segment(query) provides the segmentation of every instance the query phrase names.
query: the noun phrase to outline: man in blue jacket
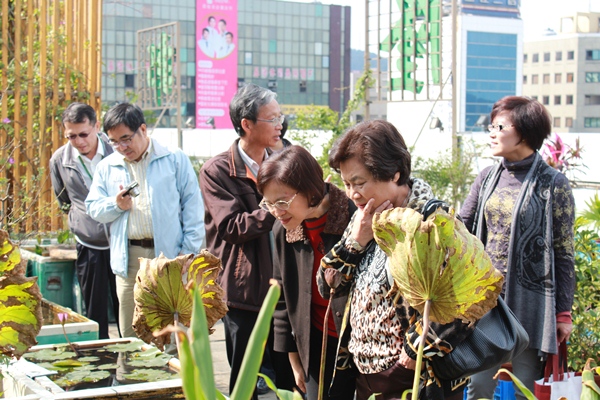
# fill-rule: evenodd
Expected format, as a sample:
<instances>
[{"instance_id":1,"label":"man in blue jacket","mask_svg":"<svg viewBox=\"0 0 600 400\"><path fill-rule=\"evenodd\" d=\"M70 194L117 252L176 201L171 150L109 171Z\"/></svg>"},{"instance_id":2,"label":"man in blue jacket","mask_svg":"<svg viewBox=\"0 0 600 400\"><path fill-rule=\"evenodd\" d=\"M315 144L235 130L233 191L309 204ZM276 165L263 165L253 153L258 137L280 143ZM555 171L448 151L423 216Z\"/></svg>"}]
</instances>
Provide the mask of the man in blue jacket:
<instances>
[{"instance_id":1,"label":"man in blue jacket","mask_svg":"<svg viewBox=\"0 0 600 400\"><path fill-rule=\"evenodd\" d=\"M109 228L106 224L97 222L87 215L84 202L92 183L93 175L98 163L113 152L106 135L100 132L95 110L87 104L76 102L69 105L62 114L62 122L64 134L68 141L53 154L50 161L50 173L53 189L62 211L68 213L69 227L76 240L77 259L75 263L76 271L86 309L86 317L99 323L99 339L108 338L108 302L110 293L115 316L118 315L118 302L115 289L115 278L110 266Z\"/></svg>"},{"instance_id":2,"label":"man in blue jacket","mask_svg":"<svg viewBox=\"0 0 600 400\"><path fill-rule=\"evenodd\" d=\"M99 164L86 203L88 213L99 222L111 223L111 267L116 276L117 292L120 304L119 322L122 335L126 337L136 336L132 327L134 308L133 291L140 257L153 259L162 253L168 258L173 258L181 254L197 254L204 240L204 207L197 180L189 158L179 149L169 150L149 137L142 109L126 102L113 107L106 113L103 126L111 144L116 151ZM128 191L127 186L137 181L137 190Z\"/></svg>"}]
</instances>

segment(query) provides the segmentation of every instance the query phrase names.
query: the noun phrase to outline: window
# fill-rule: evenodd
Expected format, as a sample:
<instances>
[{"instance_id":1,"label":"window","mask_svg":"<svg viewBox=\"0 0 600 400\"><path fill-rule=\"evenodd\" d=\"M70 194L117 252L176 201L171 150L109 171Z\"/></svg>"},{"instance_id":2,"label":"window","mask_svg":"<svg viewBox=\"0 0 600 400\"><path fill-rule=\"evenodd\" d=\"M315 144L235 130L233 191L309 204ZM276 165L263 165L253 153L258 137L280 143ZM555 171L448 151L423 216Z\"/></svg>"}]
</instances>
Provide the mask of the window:
<instances>
[{"instance_id":1,"label":"window","mask_svg":"<svg viewBox=\"0 0 600 400\"><path fill-rule=\"evenodd\" d=\"M130 74L125 74L125 87L130 88L134 88L135 76L136 75Z\"/></svg>"},{"instance_id":2,"label":"window","mask_svg":"<svg viewBox=\"0 0 600 400\"><path fill-rule=\"evenodd\" d=\"M584 104L587 105L600 105L600 95L585 95Z\"/></svg>"},{"instance_id":3,"label":"window","mask_svg":"<svg viewBox=\"0 0 600 400\"><path fill-rule=\"evenodd\" d=\"M573 128L573 118L571 117L566 117L565 120L565 127L571 128L572 126Z\"/></svg>"},{"instance_id":4,"label":"window","mask_svg":"<svg viewBox=\"0 0 600 400\"><path fill-rule=\"evenodd\" d=\"M566 81L567 83L571 83L574 82L574 74L572 73L567 73L566 76Z\"/></svg>"},{"instance_id":5,"label":"window","mask_svg":"<svg viewBox=\"0 0 600 400\"><path fill-rule=\"evenodd\" d=\"M559 95L555 95L554 98L554 105L560 105L561 103L561 96Z\"/></svg>"},{"instance_id":6,"label":"window","mask_svg":"<svg viewBox=\"0 0 600 400\"><path fill-rule=\"evenodd\" d=\"M568 105L572 105L573 103L573 95L566 95L566 99L565 103Z\"/></svg>"},{"instance_id":7,"label":"window","mask_svg":"<svg viewBox=\"0 0 600 400\"><path fill-rule=\"evenodd\" d=\"M600 128L600 118L598 117L595 117L591 118L584 118L584 128Z\"/></svg>"},{"instance_id":8,"label":"window","mask_svg":"<svg viewBox=\"0 0 600 400\"><path fill-rule=\"evenodd\" d=\"M574 51L568 51L567 54L567 60L574 60Z\"/></svg>"},{"instance_id":9,"label":"window","mask_svg":"<svg viewBox=\"0 0 600 400\"><path fill-rule=\"evenodd\" d=\"M303 93L304 92L306 92L307 86L307 82L305 81L300 81L299 84L299 91Z\"/></svg>"},{"instance_id":10,"label":"window","mask_svg":"<svg viewBox=\"0 0 600 400\"><path fill-rule=\"evenodd\" d=\"M268 49L269 53L277 53L277 40L269 40L268 43Z\"/></svg>"},{"instance_id":11,"label":"window","mask_svg":"<svg viewBox=\"0 0 600 400\"><path fill-rule=\"evenodd\" d=\"M539 55L538 53L534 53L532 56L532 62L535 63L539 62Z\"/></svg>"},{"instance_id":12,"label":"window","mask_svg":"<svg viewBox=\"0 0 600 400\"><path fill-rule=\"evenodd\" d=\"M549 96L543 96L542 104L543 103L545 105L549 105Z\"/></svg>"},{"instance_id":13,"label":"window","mask_svg":"<svg viewBox=\"0 0 600 400\"><path fill-rule=\"evenodd\" d=\"M536 74L532 75L532 84L536 84L540 83L538 81L538 76L539 75Z\"/></svg>"},{"instance_id":14,"label":"window","mask_svg":"<svg viewBox=\"0 0 600 400\"><path fill-rule=\"evenodd\" d=\"M547 52L543 54L544 62L549 62L550 60L550 56L551 58L550 52Z\"/></svg>"},{"instance_id":15,"label":"window","mask_svg":"<svg viewBox=\"0 0 600 400\"><path fill-rule=\"evenodd\" d=\"M549 84L550 82L550 74L543 74L543 83L545 84Z\"/></svg>"},{"instance_id":16,"label":"window","mask_svg":"<svg viewBox=\"0 0 600 400\"><path fill-rule=\"evenodd\" d=\"M586 60L600 60L600 50L586 50Z\"/></svg>"},{"instance_id":17,"label":"window","mask_svg":"<svg viewBox=\"0 0 600 400\"><path fill-rule=\"evenodd\" d=\"M560 117L554 117L553 120L553 125L555 128L559 128L560 127L560 123L561 121Z\"/></svg>"},{"instance_id":18,"label":"window","mask_svg":"<svg viewBox=\"0 0 600 400\"><path fill-rule=\"evenodd\" d=\"M562 52L560 51L556 51L555 56L555 61L561 61L562 59Z\"/></svg>"},{"instance_id":19,"label":"window","mask_svg":"<svg viewBox=\"0 0 600 400\"><path fill-rule=\"evenodd\" d=\"M252 53L250 52L245 52L245 56L244 61L245 59L245 64L248 65L252 64Z\"/></svg>"},{"instance_id":20,"label":"window","mask_svg":"<svg viewBox=\"0 0 600 400\"><path fill-rule=\"evenodd\" d=\"M586 76L585 81L587 83L599 83L600 81L600 72L586 72Z\"/></svg>"},{"instance_id":21,"label":"window","mask_svg":"<svg viewBox=\"0 0 600 400\"><path fill-rule=\"evenodd\" d=\"M562 74L560 73L556 73L554 79L554 83L561 83L562 79Z\"/></svg>"},{"instance_id":22,"label":"window","mask_svg":"<svg viewBox=\"0 0 600 400\"><path fill-rule=\"evenodd\" d=\"M528 54L524 53L523 58L523 63L527 63L528 61Z\"/></svg>"},{"instance_id":23,"label":"window","mask_svg":"<svg viewBox=\"0 0 600 400\"><path fill-rule=\"evenodd\" d=\"M532 96L532 99L538 101L538 96Z\"/></svg>"},{"instance_id":24,"label":"window","mask_svg":"<svg viewBox=\"0 0 600 400\"><path fill-rule=\"evenodd\" d=\"M523 84L527 84L527 75L523 75Z\"/></svg>"}]
</instances>

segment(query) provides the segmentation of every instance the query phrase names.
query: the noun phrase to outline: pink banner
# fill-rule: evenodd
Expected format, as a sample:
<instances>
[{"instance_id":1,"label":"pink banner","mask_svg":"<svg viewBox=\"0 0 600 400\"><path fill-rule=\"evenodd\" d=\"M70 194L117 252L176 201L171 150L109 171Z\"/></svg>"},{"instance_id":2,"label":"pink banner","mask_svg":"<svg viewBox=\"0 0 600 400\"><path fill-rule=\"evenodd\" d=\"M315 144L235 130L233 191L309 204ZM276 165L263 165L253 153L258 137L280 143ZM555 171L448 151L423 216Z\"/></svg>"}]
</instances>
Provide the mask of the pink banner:
<instances>
[{"instance_id":1,"label":"pink banner","mask_svg":"<svg viewBox=\"0 0 600 400\"><path fill-rule=\"evenodd\" d=\"M215 129L232 128L229 112L229 104L237 89L237 64L238 56L237 47L238 41L237 0L197 0L196 35L196 128L205 129Z\"/></svg>"}]
</instances>

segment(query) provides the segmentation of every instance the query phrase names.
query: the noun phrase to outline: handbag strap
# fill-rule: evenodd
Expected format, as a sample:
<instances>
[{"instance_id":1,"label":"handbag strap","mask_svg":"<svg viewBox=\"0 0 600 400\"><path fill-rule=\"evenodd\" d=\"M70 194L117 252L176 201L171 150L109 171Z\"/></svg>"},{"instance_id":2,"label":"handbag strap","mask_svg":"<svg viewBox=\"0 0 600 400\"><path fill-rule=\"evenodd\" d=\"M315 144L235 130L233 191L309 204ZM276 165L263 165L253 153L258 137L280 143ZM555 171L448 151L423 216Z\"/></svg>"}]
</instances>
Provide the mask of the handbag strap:
<instances>
[{"instance_id":1,"label":"handbag strap","mask_svg":"<svg viewBox=\"0 0 600 400\"><path fill-rule=\"evenodd\" d=\"M567 349L566 340L558 344L558 354L549 354L547 358L546 363L544 377L544 382L548 382L551 374L554 382L559 382L564 380L564 375L567 370Z\"/></svg>"}]
</instances>

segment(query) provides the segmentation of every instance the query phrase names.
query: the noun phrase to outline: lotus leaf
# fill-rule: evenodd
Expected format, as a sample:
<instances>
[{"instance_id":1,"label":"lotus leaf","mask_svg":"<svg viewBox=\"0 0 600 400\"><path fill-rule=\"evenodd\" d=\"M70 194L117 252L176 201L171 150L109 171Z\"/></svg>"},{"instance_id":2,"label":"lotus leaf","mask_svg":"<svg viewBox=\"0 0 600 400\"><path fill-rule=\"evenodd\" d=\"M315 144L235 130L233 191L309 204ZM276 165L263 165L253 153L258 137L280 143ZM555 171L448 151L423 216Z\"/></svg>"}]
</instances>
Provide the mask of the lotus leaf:
<instances>
[{"instance_id":1,"label":"lotus leaf","mask_svg":"<svg viewBox=\"0 0 600 400\"><path fill-rule=\"evenodd\" d=\"M373 228L376 241L389 257L391 273L400 293L409 304L423 314L425 303L429 300L431 305L430 320L440 323L450 323L459 317L465 322L475 321L480 318L495 305L503 283L502 274L494 268L480 241L468 232L463 223L454 217L453 210L449 213L440 208L423 221L423 215L410 208L395 208L375 215L373 219Z\"/></svg>"},{"instance_id":2,"label":"lotus leaf","mask_svg":"<svg viewBox=\"0 0 600 400\"><path fill-rule=\"evenodd\" d=\"M37 344L36 338L42 326L42 297L35 277L29 278L24 276L25 267L22 261L18 247L11 242L6 231L0 230L0 352L9 357L15 356L20 357L32 346Z\"/></svg>"},{"instance_id":3,"label":"lotus leaf","mask_svg":"<svg viewBox=\"0 0 600 400\"><path fill-rule=\"evenodd\" d=\"M56 349L45 349L27 353L23 356L27 359L42 361L54 361L72 358L76 357L76 353L71 351L65 351L66 347L61 347Z\"/></svg>"},{"instance_id":4,"label":"lotus leaf","mask_svg":"<svg viewBox=\"0 0 600 400\"><path fill-rule=\"evenodd\" d=\"M103 346L105 348L97 350L100 352L104 351L115 352L133 352L141 350L145 343L141 340L133 340L130 342Z\"/></svg>"},{"instance_id":5,"label":"lotus leaf","mask_svg":"<svg viewBox=\"0 0 600 400\"><path fill-rule=\"evenodd\" d=\"M127 364L136 367L162 367L168 364L168 362L174 357L164 353L160 353L150 358L140 357L133 357Z\"/></svg>"},{"instance_id":6,"label":"lotus leaf","mask_svg":"<svg viewBox=\"0 0 600 400\"><path fill-rule=\"evenodd\" d=\"M196 256L191 254L180 256L174 259L168 259L162 254L154 259L140 258L140 269L138 273L134 290L135 308L133 326L138 337L148 343L153 343L162 350L166 344L171 342L169 333L153 336L153 332L159 331L167 326L180 324L189 327L192 313L192 301L191 288L196 287L200 290L207 317L209 329L227 312L227 307L223 299L225 291L215 282L222 267L220 260L204 249Z\"/></svg>"},{"instance_id":7,"label":"lotus leaf","mask_svg":"<svg viewBox=\"0 0 600 400\"><path fill-rule=\"evenodd\" d=\"M144 369L142 368L134 370L130 373L125 373L121 375L125 378L132 380L136 380L152 382L172 379L176 379L179 377L172 373L166 371L151 369Z\"/></svg>"},{"instance_id":8,"label":"lotus leaf","mask_svg":"<svg viewBox=\"0 0 600 400\"><path fill-rule=\"evenodd\" d=\"M96 382L106 378L110 377L110 372L102 370L98 371L91 371L88 369L77 369L54 381L58 385L64 388L78 384L82 382Z\"/></svg>"}]
</instances>

